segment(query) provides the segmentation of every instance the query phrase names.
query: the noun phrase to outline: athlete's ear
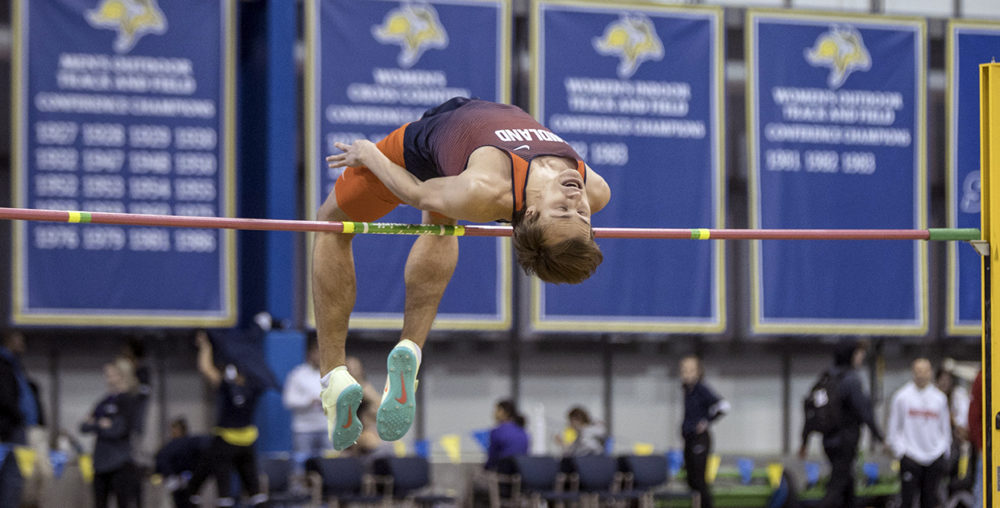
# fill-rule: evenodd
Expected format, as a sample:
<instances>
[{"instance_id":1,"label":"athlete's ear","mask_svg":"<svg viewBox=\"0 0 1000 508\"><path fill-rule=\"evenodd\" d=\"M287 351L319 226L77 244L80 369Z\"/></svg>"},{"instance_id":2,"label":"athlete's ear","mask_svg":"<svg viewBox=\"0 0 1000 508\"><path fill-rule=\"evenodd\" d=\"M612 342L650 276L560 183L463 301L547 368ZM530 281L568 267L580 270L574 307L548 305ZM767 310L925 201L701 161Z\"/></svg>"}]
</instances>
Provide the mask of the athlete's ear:
<instances>
[{"instance_id":1,"label":"athlete's ear","mask_svg":"<svg viewBox=\"0 0 1000 508\"><path fill-rule=\"evenodd\" d=\"M530 205L525 208L524 219L529 219L533 218L538 215L538 208L534 205Z\"/></svg>"}]
</instances>

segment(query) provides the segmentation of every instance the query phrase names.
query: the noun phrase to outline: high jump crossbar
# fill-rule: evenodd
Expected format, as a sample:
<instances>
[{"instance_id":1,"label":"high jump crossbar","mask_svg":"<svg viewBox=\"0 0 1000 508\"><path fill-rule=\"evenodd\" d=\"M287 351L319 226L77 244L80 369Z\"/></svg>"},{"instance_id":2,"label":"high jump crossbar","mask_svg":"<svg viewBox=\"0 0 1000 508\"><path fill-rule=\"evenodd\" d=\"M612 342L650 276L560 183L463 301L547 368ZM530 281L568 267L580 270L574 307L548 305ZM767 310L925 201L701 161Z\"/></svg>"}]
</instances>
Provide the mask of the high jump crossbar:
<instances>
[{"instance_id":1,"label":"high jump crossbar","mask_svg":"<svg viewBox=\"0 0 1000 508\"><path fill-rule=\"evenodd\" d=\"M142 226L304 232L324 232L358 234L421 235L495 237L512 236L510 226L404 224L365 222L337 222L294 220L183 216L142 214L46 210L0 207L0 219L10 220ZM752 240L917 240L940 241L975 241L980 239L980 230L973 228L888 229L776 229L638 228L595 227L594 232L596 238L723 240L731 239Z\"/></svg>"}]
</instances>

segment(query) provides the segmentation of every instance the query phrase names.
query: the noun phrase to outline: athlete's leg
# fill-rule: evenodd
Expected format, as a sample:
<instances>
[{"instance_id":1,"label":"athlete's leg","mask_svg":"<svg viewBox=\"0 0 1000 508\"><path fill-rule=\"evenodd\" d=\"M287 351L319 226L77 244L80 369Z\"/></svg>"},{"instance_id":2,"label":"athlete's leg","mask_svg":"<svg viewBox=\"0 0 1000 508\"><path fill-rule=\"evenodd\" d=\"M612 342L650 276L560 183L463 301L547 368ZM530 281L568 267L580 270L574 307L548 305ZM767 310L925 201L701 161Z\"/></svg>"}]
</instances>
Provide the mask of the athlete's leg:
<instances>
[{"instance_id":1,"label":"athlete's leg","mask_svg":"<svg viewBox=\"0 0 1000 508\"><path fill-rule=\"evenodd\" d=\"M422 348L436 316L439 304L456 266L458 258L458 238L451 236L419 236L414 243L407 259L404 275L405 285L405 298L404 319L401 338L413 341L417 346ZM458 221L423 211L422 223L454 225Z\"/></svg>"},{"instance_id":2,"label":"athlete's leg","mask_svg":"<svg viewBox=\"0 0 1000 508\"><path fill-rule=\"evenodd\" d=\"M328 433L335 449L342 450L353 444L361 434L362 426L356 414L362 395L362 388L347 371L345 364L345 347L349 318L355 301L356 289L355 272L351 243L353 235L329 233L317 233L314 240L313 259L313 296L322 379L321 401L328 420ZM320 220L348 220L347 216L337 205L336 195L332 192L321 208L318 216Z\"/></svg>"},{"instance_id":3,"label":"athlete's leg","mask_svg":"<svg viewBox=\"0 0 1000 508\"><path fill-rule=\"evenodd\" d=\"M328 431L335 450L342 450L355 442L361 433L362 425L357 416L357 411L363 396L363 389L347 371L345 347L350 314L354 306L356 295L355 269L351 244L353 235L317 233L313 253L313 293L323 387L321 398L328 421ZM347 167L339 177L334 188L319 211L319 219L330 221L372 221L382 217L394 209L401 202L365 167ZM405 125L377 143L378 149L393 161L403 162L403 142L405 131Z\"/></svg>"},{"instance_id":4,"label":"athlete's leg","mask_svg":"<svg viewBox=\"0 0 1000 508\"><path fill-rule=\"evenodd\" d=\"M404 436L411 426L415 415L415 400L416 378L421 358L421 351L434 320L440 301L457 264L458 252L457 238L441 236L420 236L414 243L407 260L404 277L406 292L403 326L400 343L391 351L387 360L387 379L382 401L377 414L377 429L380 437L387 441L397 440ZM454 224L454 220L432 215L424 212L423 223Z\"/></svg>"},{"instance_id":5,"label":"athlete's leg","mask_svg":"<svg viewBox=\"0 0 1000 508\"><path fill-rule=\"evenodd\" d=\"M355 270L351 243L354 235L320 232L315 234L312 261L313 300L320 360L320 372L325 375L336 367L345 365L345 348L349 318L355 302L356 294ZM350 220L338 206L335 194L331 193L318 212L318 221L341 221Z\"/></svg>"}]
</instances>

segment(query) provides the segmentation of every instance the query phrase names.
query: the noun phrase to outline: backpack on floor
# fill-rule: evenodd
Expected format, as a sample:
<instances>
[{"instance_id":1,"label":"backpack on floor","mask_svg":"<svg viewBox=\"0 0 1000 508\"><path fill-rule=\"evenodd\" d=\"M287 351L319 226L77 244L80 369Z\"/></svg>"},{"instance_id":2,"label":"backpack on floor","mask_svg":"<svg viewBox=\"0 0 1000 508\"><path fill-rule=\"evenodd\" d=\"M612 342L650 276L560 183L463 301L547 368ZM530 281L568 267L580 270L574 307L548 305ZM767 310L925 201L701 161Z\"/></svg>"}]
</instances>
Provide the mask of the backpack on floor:
<instances>
[{"instance_id":1,"label":"backpack on floor","mask_svg":"<svg viewBox=\"0 0 1000 508\"><path fill-rule=\"evenodd\" d=\"M830 433L839 427L841 406L840 385L840 376L826 370L820 377L811 389L804 401L804 427L810 432L819 432L825 435Z\"/></svg>"}]
</instances>

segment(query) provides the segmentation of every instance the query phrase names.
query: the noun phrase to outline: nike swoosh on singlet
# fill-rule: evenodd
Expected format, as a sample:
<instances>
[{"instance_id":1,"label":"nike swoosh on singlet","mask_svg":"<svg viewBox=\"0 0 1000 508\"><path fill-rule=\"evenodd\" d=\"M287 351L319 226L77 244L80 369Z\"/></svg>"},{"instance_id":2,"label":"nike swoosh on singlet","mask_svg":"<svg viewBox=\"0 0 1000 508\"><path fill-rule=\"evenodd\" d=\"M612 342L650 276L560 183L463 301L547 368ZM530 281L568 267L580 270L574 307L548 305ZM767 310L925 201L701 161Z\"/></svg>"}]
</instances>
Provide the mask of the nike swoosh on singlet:
<instances>
[{"instance_id":1,"label":"nike swoosh on singlet","mask_svg":"<svg viewBox=\"0 0 1000 508\"><path fill-rule=\"evenodd\" d=\"M401 380L401 388L402 396L394 399L400 404L404 404L408 401L408 396L406 392L405 383L405 379L402 373L400 374Z\"/></svg>"},{"instance_id":2,"label":"nike swoosh on singlet","mask_svg":"<svg viewBox=\"0 0 1000 508\"><path fill-rule=\"evenodd\" d=\"M530 149L529 145L522 145L512 149L515 151L523 149Z\"/></svg>"}]
</instances>

